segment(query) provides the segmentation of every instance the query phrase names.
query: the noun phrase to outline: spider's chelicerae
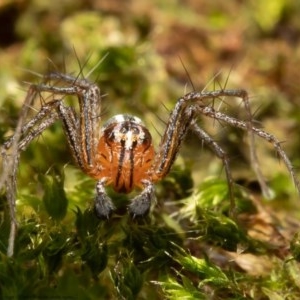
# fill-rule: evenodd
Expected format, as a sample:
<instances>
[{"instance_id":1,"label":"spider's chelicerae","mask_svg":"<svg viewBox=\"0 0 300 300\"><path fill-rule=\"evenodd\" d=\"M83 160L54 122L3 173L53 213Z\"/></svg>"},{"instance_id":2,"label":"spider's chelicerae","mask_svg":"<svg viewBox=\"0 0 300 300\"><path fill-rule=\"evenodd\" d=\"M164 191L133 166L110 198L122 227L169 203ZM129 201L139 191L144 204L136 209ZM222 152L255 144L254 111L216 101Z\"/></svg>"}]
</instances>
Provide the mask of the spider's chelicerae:
<instances>
[{"instance_id":1,"label":"spider's chelicerae","mask_svg":"<svg viewBox=\"0 0 300 300\"><path fill-rule=\"evenodd\" d=\"M228 159L221 147L197 123L197 119L201 116L209 117L222 123L245 130L249 133L252 162L261 184L266 192L268 191L262 176L257 162L254 141L254 135L258 136L272 144L285 164L299 192L299 184L291 163L276 137L254 126L252 120L247 93L243 90L235 90L223 89L211 91L191 92L179 98L174 108L171 112L158 149L154 150L150 133L139 118L129 115L117 115L112 118L100 129L101 103L101 93L99 87L86 79L55 72L43 76L43 84L31 84L26 97L15 134L5 142L2 148L3 164L3 173L0 179L0 187L5 185L10 209L11 221L11 230L9 239L8 254L12 255L17 224L15 216L15 198L16 176L20 152L26 149L30 142L43 133L45 129L57 121L61 120L71 152L76 163L82 171L96 180L95 209L97 216L107 218L111 215L115 208L113 202L106 193L105 186L111 185L116 192L128 193L137 188L142 191L132 201L128 208L131 216L141 216L147 213L155 197L154 184L163 178L168 174L186 134L190 130L212 149L217 156L223 161L228 182L232 210L235 206L232 191L233 182L230 171ZM240 120L230 116L215 108L213 104L215 99L226 98L241 98L248 115L247 120ZM38 98L41 103L40 109L31 120L25 122L28 112ZM64 100L66 95L73 96L78 100L78 110L71 106L66 104ZM51 98L42 95L51 93Z\"/></svg>"}]
</instances>

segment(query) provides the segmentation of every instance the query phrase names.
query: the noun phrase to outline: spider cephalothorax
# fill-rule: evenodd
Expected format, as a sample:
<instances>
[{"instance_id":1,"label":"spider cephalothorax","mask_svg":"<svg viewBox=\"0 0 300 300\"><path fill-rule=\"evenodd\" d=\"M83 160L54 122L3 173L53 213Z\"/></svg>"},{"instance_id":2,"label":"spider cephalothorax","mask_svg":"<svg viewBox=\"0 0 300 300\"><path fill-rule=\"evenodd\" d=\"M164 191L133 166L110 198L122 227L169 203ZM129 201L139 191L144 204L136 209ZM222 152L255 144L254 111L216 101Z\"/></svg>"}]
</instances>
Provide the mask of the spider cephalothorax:
<instances>
[{"instance_id":1,"label":"spider cephalothorax","mask_svg":"<svg viewBox=\"0 0 300 300\"><path fill-rule=\"evenodd\" d=\"M99 217L108 218L115 208L113 202L106 193L105 186L111 185L116 192L128 193L137 188L142 191L134 198L129 206L129 212L134 216L141 216L147 213L155 197L154 184L168 174L179 150L181 144L189 130L212 149L215 154L223 161L228 182L231 205L231 211L235 210L232 190L233 182L229 166L229 161L225 153L212 137L197 124L197 119L201 116L207 117L222 123L247 131L250 136L250 151L254 169L265 192L268 192L260 171L255 150L254 135L258 136L272 144L285 164L298 190L300 190L298 181L291 163L276 137L258 128L254 127L247 94L244 90L235 90L223 89L211 91L191 92L179 98L170 114L157 151L153 148L151 135L140 119L129 115L118 115L112 118L100 130L101 102L101 94L98 86L84 78L80 78L56 72L43 76L44 83L30 85L21 113L17 128L14 135L3 144L2 151L4 171L0 180L0 187L6 186L11 218L11 228L9 241L8 254L12 255L17 222L15 216L15 197L16 175L20 152L25 149L32 140L42 134L44 130L59 120L62 122L65 134L74 159L76 163L82 171L96 180L95 210ZM242 99L248 118L244 120L237 119L226 114L214 107L215 99L221 100L225 97ZM41 104L40 108L31 119L27 120L28 111L38 99ZM78 102L79 109L65 103L65 96L75 96Z\"/></svg>"}]
</instances>

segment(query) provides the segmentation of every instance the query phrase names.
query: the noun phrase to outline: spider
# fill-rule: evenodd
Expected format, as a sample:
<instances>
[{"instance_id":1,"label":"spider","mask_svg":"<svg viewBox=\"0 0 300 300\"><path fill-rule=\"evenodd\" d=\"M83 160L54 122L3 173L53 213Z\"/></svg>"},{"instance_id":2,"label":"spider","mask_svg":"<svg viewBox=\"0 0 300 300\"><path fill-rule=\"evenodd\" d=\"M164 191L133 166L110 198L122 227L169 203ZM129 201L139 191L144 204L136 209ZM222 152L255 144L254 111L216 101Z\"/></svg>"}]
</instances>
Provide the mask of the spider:
<instances>
[{"instance_id":1,"label":"spider","mask_svg":"<svg viewBox=\"0 0 300 300\"><path fill-rule=\"evenodd\" d=\"M58 72L53 72L41 77L44 83L36 84L30 84L15 133L2 145L3 167L3 173L0 179L0 186L6 187L11 219L11 226L8 247L8 255L12 256L17 225L15 214L16 175L18 167L20 153L37 137L41 135L47 128L57 121L61 121L73 158L80 169L89 176L96 180L95 211L99 218L109 218L115 208L113 201L106 193L105 187L111 185L116 192L123 193L129 193L135 189L141 190L139 194L133 198L128 208L130 214L134 217L146 215L155 199L155 193L154 184L164 178L170 171L181 145L189 130L193 131L197 137L210 147L213 151L223 162L228 182L232 209L234 209L233 188L233 181L229 166L229 160L225 152L210 135L198 125L197 120L200 116L205 116L248 132L250 136L250 149L253 164L260 182L267 192L266 186L258 165L254 142L254 135L258 136L272 144L285 164L299 192L300 186L292 165L276 137L253 125L247 91L240 89L235 90L225 89L198 92L193 91L179 98L170 114L157 151L153 148L151 134L140 119L134 116L124 114L115 116L108 120L104 126L100 129L101 109L101 95L100 88L94 83L83 77L81 78ZM224 113L214 107L214 100L226 97L242 99L248 116L248 120L240 120ZM25 122L28 111L37 99L41 100L41 106L31 120ZM79 109L65 103L65 96L73 96L77 99ZM51 98L42 96L52 94Z\"/></svg>"}]
</instances>

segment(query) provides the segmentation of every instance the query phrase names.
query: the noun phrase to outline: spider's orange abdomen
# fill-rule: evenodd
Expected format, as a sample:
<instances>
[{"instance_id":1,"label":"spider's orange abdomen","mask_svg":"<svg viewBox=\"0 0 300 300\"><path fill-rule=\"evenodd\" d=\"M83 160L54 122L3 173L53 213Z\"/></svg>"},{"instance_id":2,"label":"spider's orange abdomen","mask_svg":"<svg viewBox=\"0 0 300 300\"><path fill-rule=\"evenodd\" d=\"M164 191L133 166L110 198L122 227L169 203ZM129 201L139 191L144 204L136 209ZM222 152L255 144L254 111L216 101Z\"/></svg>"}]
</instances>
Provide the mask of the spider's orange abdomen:
<instances>
[{"instance_id":1,"label":"spider's orange abdomen","mask_svg":"<svg viewBox=\"0 0 300 300\"><path fill-rule=\"evenodd\" d=\"M149 180L154 154L154 149L152 143L152 137L139 118L127 115L117 115L108 121L102 130L102 134L98 144L98 152L96 157L95 166L89 175L96 179L106 178L106 184L111 184L116 192L130 193L135 187L143 187L143 180Z\"/></svg>"}]
</instances>

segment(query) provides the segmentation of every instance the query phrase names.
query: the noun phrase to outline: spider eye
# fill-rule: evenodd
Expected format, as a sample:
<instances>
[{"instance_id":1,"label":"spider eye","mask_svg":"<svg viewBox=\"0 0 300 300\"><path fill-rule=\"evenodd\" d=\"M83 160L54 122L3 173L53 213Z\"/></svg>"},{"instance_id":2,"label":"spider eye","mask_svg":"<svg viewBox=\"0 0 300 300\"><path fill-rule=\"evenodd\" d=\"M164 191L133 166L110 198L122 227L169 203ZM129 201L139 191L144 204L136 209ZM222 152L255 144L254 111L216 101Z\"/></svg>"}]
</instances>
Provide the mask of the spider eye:
<instances>
[{"instance_id":1,"label":"spider eye","mask_svg":"<svg viewBox=\"0 0 300 300\"><path fill-rule=\"evenodd\" d=\"M139 138L138 138L141 144L146 145L150 145L152 141L152 138L150 133L145 127L141 127L141 130L139 134Z\"/></svg>"},{"instance_id":2,"label":"spider eye","mask_svg":"<svg viewBox=\"0 0 300 300\"><path fill-rule=\"evenodd\" d=\"M119 130L121 134L126 134L129 130L127 126L121 126L120 130Z\"/></svg>"},{"instance_id":3,"label":"spider eye","mask_svg":"<svg viewBox=\"0 0 300 300\"><path fill-rule=\"evenodd\" d=\"M115 139L115 133L114 128L109 128L105 130L104 133L106 140L113 142Z\"/></svg>"},{"instance_id":4,"label":"spider eye","mask_svg":"<svg viewBox=\"0 0 300 300\"><path fill-rule=\"evenodd\" d=\"M134 149L138 145L142 146L146 150L151 146L152 142L152 138L150 132L146 128L140 119L132 116L126 115L117 115L109 120L103 128L102 131L105 141L112 147L117 147L121 146L121 148L125 147L127 149Z\"/></svg>"}]
</instances>

